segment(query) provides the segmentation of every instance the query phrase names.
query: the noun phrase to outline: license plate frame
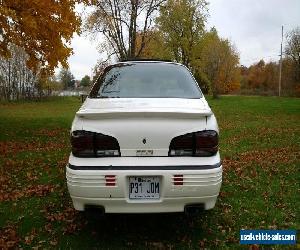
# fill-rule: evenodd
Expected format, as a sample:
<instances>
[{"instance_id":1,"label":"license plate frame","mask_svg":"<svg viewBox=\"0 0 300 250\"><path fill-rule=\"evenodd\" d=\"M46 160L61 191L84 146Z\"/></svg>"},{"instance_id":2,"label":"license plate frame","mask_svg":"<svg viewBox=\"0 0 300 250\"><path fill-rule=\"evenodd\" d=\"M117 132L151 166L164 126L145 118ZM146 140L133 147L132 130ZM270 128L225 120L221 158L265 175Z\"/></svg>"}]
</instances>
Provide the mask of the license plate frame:
<instances>
[{"instance_id":1,"label":"license plate frame","mask_svg":"<svg viewBox=\"0 0 300 250\"><path fill-rule=\"evenodd\" d=\"M129 179L128 183L129 193L129 199L132 200L156 200L160 199L161 179L159 176L130 176Z\"/></svg>"}]
</instances>

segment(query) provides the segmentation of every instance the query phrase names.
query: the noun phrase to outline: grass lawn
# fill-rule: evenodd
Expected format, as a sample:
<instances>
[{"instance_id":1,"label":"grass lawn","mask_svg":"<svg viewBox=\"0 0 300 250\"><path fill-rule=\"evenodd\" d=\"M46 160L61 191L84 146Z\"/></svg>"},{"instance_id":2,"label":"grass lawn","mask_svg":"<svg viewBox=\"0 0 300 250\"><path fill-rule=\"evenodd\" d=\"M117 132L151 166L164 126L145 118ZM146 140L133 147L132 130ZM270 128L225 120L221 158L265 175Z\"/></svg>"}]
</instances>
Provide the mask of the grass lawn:
<instances>
[{"instance_id":1,"label":"grass lawn","mask_svg":"<svg viewBox=\"0 0 300 250\"><path fill-rule=\"evenodd\" d=\"M218 119L221 135L221 152L224 169L224 177L220 197L214 210L204 212L201 216L188 221L183 214L122 215L110 215L99 221L88 220L81 214L73 210L66 186L65 177L65 167L69 152L69 129L75 112L81 104L79 98L59 98L40 102L0 104L0 249L5 246L28 248L38 247L43 248L70 248L74 249L113 248L155 249L214 248L219 247L228 248L239 247L239 229L300 229L299 217L300 199L299 193L300 173L300 99L267 97L244 97L230 96L215 100L208 100Z\"/></svg>"}]
</instances>

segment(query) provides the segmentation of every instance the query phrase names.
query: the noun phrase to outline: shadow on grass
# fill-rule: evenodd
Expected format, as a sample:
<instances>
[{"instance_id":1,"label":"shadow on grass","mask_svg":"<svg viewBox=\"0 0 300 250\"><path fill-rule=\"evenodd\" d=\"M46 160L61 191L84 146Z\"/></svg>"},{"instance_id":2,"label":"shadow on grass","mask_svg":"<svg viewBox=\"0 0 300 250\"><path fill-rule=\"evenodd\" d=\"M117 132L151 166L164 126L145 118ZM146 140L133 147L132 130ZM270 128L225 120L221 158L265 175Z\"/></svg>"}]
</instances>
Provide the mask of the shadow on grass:
<instances>
[{"instance_id":1,"label":"shadow on grass","mask_svg":"<svg viewBox=\"0 0 300 250\"><path fill-rule=\"evenodd\" d=\"M202 223L206 216L209 215L209 212L204 211L196 216L190 217L187 216L183 213L155 214L107 214L101 217L94 218L86 217L87 223L85 230L89 231L94 239L104 245L111 245L112 242L116 242L120 243L124 246L147 247L162 248L171 247L175 245L182 244L188 247L199 247L198 242L193 241L196 239L203 239L207 233L202 227L202 226L208 223Z\"/></svg>"}]
</instances>

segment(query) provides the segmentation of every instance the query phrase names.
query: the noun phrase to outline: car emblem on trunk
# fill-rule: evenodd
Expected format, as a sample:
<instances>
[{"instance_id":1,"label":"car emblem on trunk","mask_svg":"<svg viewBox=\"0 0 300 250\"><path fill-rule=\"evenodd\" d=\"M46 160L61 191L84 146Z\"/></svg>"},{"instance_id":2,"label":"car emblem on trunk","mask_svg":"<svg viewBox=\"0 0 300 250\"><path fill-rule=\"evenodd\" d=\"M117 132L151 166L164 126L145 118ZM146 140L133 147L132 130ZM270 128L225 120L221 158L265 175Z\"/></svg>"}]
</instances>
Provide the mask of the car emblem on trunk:
<instances>
[{"instance_id":1,"label":"car emblem on trunk","mask_svg":"<svg viewBox=\"0 0 300 250\"><path fill-rule=\"evenodd\" d=\"M142 140L143 144L146 144L146 138L145 138Z\"/></svg>"}]
</instances>

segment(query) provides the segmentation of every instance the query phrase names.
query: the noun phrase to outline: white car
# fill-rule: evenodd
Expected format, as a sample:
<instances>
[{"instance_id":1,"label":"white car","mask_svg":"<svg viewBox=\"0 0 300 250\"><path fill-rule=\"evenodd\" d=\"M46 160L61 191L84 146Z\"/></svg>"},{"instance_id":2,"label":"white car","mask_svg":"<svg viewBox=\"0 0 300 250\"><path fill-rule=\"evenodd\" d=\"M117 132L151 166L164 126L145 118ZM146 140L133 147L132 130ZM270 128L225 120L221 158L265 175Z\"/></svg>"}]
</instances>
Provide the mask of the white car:
<instances>
[{"instance_id":1,"label":"white car","mask_svg":"<svg viewBox=\"0 0 300 250\"><path fill-rule=\"evenodd\" d=\"M71 138L72 150L66 170L67 186L76 210L84 211L89 208L99 208L106 213L134 213L191 212L200 209L212 209L215 205L220 189L222 181L222 167L218 147L218 141L219 131L216 119L193 76L185 66L177 63L158 61L128 61L114 64L106 68L93 87L89 95L75 116L71 130Z\"/></svg>"}]
</instances>

